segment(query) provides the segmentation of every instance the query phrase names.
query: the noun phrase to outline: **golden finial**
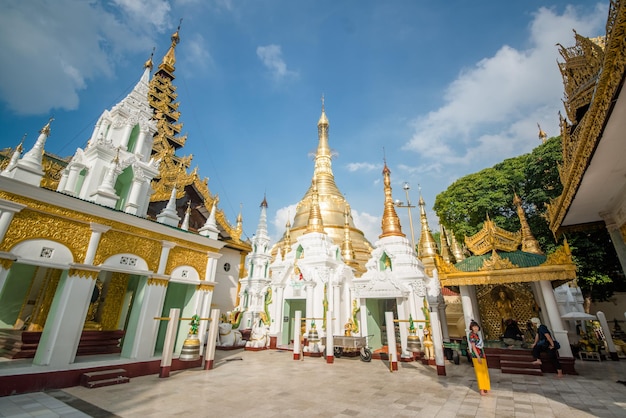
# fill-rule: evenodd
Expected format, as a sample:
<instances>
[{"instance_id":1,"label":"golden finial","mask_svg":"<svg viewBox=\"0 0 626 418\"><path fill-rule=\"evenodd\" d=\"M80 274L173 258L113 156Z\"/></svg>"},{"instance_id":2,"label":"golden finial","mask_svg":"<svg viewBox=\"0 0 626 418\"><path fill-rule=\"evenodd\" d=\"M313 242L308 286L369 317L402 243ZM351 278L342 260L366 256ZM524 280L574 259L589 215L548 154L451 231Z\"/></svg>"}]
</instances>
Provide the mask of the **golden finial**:
<instances>
[{"instance_id":1,"label":"golden finial","mask_svg":"<svg viewBox=\"0 0 626 418\"><path fill-rule=\"evenodd\" d=\"M50 117L48 122L47 123L39 132L40 134L44 134L48 136L50 133L50 125L53 120L54 122L54 117Z\"/></svg>"},{"instance_id":2,"label":"golden finial","mask_svg":"<svg viewBox=\"0 0 626 418\"><path fill-rule=\"evenodd\" d=\"M264 198L262 202L261 203L260 207L264 207L266 208L268 207L268 203L267 202L265 192L264 194Z\"/></svg>"},{"instance_id":3,"label":"golden finial","mask_svg":"<svg viewBox=\"0 0 626 418\"><path fill-rule=\"evenodd\" d=\"M179 33L181 27L182 21L182 17L175 33L171 37L171 43L170 47L168 51L163 58L162 62L159 68L163 68L170 72L174 71L176 59L175 58L175 49L176 45L180 42L180 38Z\"/></svg>"},{"instance_id":4,"label":"golden finial","mask_svg":"<svg viewBox=\"0 0 626 418\"><path fill-rule=\"evenodd\" d=\"M424 263L431 261L433 261L438 254L437 246L429 227L425 206L425 202L421 192L421 186L418 184L419 195L420 219L421 228L417 251L419 259Z\"/></svg>"},{"instance_id":5,"label":"golden finial","mask_svg":"<svg viewBox=\"0 0 626 418\"><path fill-rule=\"evenodd\" d=\"M545 142L547 138L547 135L541 128L540 124L538 122L537 124L539 131L538 136L542 143L546 143Z\"/></svg>"},{"instance_id":6,"label":"golden finial","mask_svg":"<svg viewBox=\"0 0 626 418\"><path fill-rule=\"evenodd\" d=\"M153 47L152 52L149 58L144 64L144 68L148 68L148 69L152 70L153 66L153 56L155 51L155 47Z\"/></svg>"},{"instance_id":7,"label":"golden finial","mask_svg":"<svg viewBox=\"0 0 626 418\"><path fill-rule=\"evenodd\" d=\"M385 200L384 205L384 211L382 221L382 233L379 238L390 236L398 236L405 237L405 235L402 231L399 219L395 210L395 206L392 197L392 191L390 177L390 171L386 163L386 159L385 158L383 171Z\"/></svg>"},{"instance_id":8,"label":"golden finial","mask_svg":"<svg viewBox=\"0 0 626 418\"><path fill-rule=\"evenodd\" d=\"M20 142L16 148L16 151L20 153L23 151L23 144L27 136L27 133L23 133L25 134L23 135Z\"/></svg>"}]
</instances>

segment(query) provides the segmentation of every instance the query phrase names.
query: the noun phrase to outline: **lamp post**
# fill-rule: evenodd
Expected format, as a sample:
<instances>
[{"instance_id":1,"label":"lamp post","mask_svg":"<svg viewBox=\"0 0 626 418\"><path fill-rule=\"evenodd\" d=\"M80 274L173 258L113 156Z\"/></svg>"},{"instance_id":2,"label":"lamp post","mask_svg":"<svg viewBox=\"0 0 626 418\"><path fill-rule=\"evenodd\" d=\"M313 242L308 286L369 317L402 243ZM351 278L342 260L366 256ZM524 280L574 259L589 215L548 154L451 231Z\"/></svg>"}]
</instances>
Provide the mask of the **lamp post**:
<instances>
[{"instance_id":1,"label":"lamp post","mask_svg":"<svg viewBox=\"0 0 626 418\"><path fill-rule=\"evenodd\" d=\"M409 220L411 235L411 239L414 251L415 249L415 244L413 226L411 212L411 208L415 208L415 206L411 204L408 191L410 190L410 186L408 182L404 182L403 187L405 193L406 199L406 203L399 200L396 200L394 203L396 207L406 207L408 211Z\"/></svg>"}]
</instances>

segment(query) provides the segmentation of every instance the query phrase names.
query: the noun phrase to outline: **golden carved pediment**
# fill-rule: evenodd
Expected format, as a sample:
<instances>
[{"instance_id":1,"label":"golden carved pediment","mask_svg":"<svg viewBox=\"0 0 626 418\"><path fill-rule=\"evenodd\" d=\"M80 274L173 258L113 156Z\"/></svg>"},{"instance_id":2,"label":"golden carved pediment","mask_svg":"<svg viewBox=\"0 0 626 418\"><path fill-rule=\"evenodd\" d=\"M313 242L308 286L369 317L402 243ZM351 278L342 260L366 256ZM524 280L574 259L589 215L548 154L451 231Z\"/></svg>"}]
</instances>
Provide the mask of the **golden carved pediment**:
<instances>
[{"instance_id":1,"label":"golden carved pediment","mask_svg":"<svg viewBox=\"0 0 626 418\"><path fill-rule=\"evenodd\" d=\"M487 217L482 229L476 234L470 237L465 237L465 242L469 250L476 255L483 255L490 251L497 250L508 252L516 251L521 243L521 231L509 232L497 226Z\"/></svg>"}]
</instances>

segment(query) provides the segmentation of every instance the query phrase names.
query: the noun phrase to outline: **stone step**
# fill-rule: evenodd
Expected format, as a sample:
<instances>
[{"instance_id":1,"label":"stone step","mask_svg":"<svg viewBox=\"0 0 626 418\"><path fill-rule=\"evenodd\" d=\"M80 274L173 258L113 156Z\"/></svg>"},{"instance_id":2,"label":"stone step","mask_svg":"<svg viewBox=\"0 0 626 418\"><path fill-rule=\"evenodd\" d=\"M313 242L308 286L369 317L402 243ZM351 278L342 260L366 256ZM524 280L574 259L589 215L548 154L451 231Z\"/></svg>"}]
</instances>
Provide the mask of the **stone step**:
<instances>
[{"instance_id":1,"label":"stone step","mask_svg":"<svg viewBox=\"0 0 626 418\"><path fill-rule=\"evenodd\" d=\"M543 376L541 369L533 368L524 368L510 367L506 367L502 366L501 371L502 373L513 374L533 375L536 376Z\"/></svg>"},{"instance_id":2,"label":"stone step","mask_svg":"<svg viewBox=\"0 0 626 418\"><path fill-rule=\"evenodd\" d=\"M509 368L533 369L541 370L541 366L539 365L532 364L532 358L531 361L507 360L502 360L501 358L500 364L503 369L504 367Z\"/></svg>"},{"instance_id":3,"label":"stone step","mask_svg":"<svg viewBox=\"0 0 626 418\"><path fill-rule=\"evenodd\" d=\"M531 362L534 360L532 356L532 354L526 353L521 353L519 354L501 354L500 356L500 360L503 361L527 361Z\"/></svg>"},{"instance_id":4,"label":"stone step","mask_svg":"<svg viewBox=\"0 0 626 418\"><path fill-rule=\"evenodd\" d=\"M130 380L127 375L127 370L119 368L118 369L114 369L91 372L83 373L80 379L81 385L85 387L91 388L110 385L120 383L126 383Z\"/></svg>"},{"instance_id":5,"label":"stone step","mask_svg":"<svg viewBox=\"0 0 626 418\"><path fill-rule=\"evenodd\" d=\"M124 376L118 376L118 377L107 379L92 381L90 381L82 385L88 388L95 388L113 385L121 384L125 383L129 383L130 379Z\"/></svg>"}]
</instances>

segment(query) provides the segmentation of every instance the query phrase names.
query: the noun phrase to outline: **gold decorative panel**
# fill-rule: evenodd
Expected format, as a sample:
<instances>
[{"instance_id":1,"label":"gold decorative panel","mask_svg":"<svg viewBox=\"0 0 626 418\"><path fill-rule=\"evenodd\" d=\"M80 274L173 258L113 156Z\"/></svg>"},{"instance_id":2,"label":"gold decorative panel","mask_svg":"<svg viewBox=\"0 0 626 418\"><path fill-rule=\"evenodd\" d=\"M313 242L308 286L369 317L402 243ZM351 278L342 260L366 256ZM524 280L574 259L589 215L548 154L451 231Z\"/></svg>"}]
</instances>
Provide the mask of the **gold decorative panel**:
<instances>
[{"instance_id":1,"label":"gold decorative panel","mask_svg":"<svg viewBox=\"0 0 626 418\"><path fill-rule=\"evenodd\" d=\"M194 267L197 270L200 280L204 280L208 260L208 256L206 252L203 253L186 248L177 246L171 249L169 253L165 274L170 275L175 268L181 266L186 265Z\"/></svg>"},{"instance_id":2,"label":"gold decorative panel","mask_svg":"<svg viewBox=\"0 0 626 418\"><path fill-rule=\"evenodd\" d=\"M505 285L499 284L493 284L476 286L476 295L478 300L480 316L484 335L487 340L499 340L504 332L504 321L507 319L513 319L517 320L519 325L522 330L528 320L533 317L538 315L538 307L535 301L530 285L527 283L510 283Z\"/></svg>"},{"instance_id":3,"label":"gold decorative panel","mask_svg":"<svg viewBox=\"0 0 626 418\"><path fill-rule=\"evenodd\" d=\"M100 321L103 330L115 330L117 329L129 280L129 274L123 273L113 272L109 281L108 280L105 298L100 317Z\"/></svg>"},{"instance_id":4,"label":"gold decorative panel","mask_svg":"<svg viewBox=\"0 0 626 418\"><path fill-rule=\"evenodd\" d=\"M16 245L23 241L30 239L46 239L57 242L66 246L71 252L75 262L83 262L91 233L89 225L74 221L64 218L26 209L15 214L10 226L0 247L0 250L9 251Z\"/></svg>"},{"instance_id":5,"label":"gold decorative panel","mask_svg":"<svg viewBox=\"0 0 626 418\"><path fill-rule=\"evenodd\" d=\"M151 239L115 230L111 230L103 234L94 261L95 266L104 263L110 257L117 254L124 253L134 254L144 259L147 263L150 270L156 271L158 265L161 249L161 244Z\"/></svg>"}]
</instances>

